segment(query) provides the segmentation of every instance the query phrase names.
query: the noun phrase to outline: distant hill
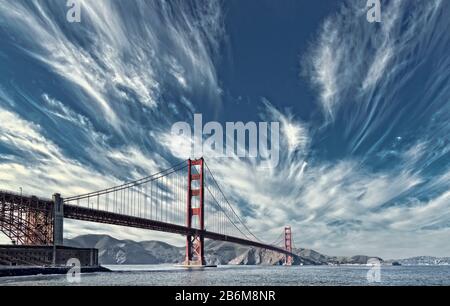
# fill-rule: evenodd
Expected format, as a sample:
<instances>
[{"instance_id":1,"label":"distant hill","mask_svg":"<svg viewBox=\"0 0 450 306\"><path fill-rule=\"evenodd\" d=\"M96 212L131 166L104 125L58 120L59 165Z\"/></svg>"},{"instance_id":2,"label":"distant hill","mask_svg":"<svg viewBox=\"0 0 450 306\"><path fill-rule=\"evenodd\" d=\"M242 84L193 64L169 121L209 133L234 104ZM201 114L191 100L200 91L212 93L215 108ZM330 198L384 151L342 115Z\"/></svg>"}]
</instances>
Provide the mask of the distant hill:
<instances>
[{"instance_id":1,"label":"distant hill","mask_svg":"<svg viewBox=\"0 0 450 306\"><path fill-rule=\"evenodd\" d=\"M119 240L107 235L84 235L71 239L65 239L64 242L66 246L80 247L95 248L99 250L99 262L102 264L151 264L174 263L178 263L182 261L183 255L182 249L163 242L155 241L136 242L131 240Z\"/></svg>"},{"instance_id":2,"label":"distant hill","mask_svg":"<svg viewBox=\"0 0 450 306\"><path fill-rule=\"evenodd\" d=\"M409 266L414 265L414 266L421 265L450 265L450 257L444 257L438 258L440 257L424 256L417 256L419 257L415 257L404 259L392 260L386 261L389 263L394 263L394 262L401 265Z\"/></svg>"},{"instance_id":3,"label":"distant hill","mask_svg":"<svg viewBox=\"0 0 450 306\"><path fill-rule=\"evenodd\" d=\"M66 246L96 248L99 250L99 262L102 264L148 264L181 263L184 259L185 247L178 247L159 241L149 241L137 242L130 240L119 240L107 235L85 235L70 239L64 239ZM205 257L208 264L212 264L225 265L229 264L244 265L278 265L283 263L284 256L276 252L219 241L211 241L207 240L205 243ZM340 257L323 255L313 250L300 248L292 251L299 256L294 259L295 265L361 264L366 264L370 257L366 256Z\"/></svg>"}]
</instances>

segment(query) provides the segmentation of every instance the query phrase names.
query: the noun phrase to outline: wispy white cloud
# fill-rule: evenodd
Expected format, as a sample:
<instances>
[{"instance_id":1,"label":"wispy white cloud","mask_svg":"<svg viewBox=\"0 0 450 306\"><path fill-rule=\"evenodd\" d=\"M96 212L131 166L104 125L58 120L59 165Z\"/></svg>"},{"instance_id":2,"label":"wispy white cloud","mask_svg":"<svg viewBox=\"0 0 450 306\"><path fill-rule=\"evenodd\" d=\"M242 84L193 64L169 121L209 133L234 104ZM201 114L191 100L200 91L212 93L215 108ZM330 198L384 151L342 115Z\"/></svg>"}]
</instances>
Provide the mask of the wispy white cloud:
<instances>
[{"instance_id":1,"label":"wispy white cloud","mask_svg":"<svg viewBox=\"0 0 450 306\"><path fill-rule=\"evenodd\" d=\"M323 26L323 28L317 48L317 52L311 59L310 66L311 64L311 77L313 84L319 88L320 92L320 101L326 116L332 118L338 101L338 96L340 88L338 83L339 79L339 66L342 60L343 52L339 47L339 34L331 21L326 21Z\"/></svg>"},{"instance_id":2,"label":"wispy white cloud","mask_svg":"<svg viewBox=\"0 0 450 306\"><path fill-rule=\"evenodd\" d=\"M1 15L9 22L5 24L11 34L19 34L22 38L18 45L31 56L39 60L74 85L72 92L91 116L100 112L107 118L106 123L119 131L126 129L129 123L117 112L119 103L141 103L145 107L153 109L159 104L165 103L161 96L168 85L181 91L209 91L217 94L219 88L212 57L218 47L221 32L220 5L213 0L206 6L195 7L190 12L188 4L179 3L183 8L173 15L170 3L163 1L157 2L136 1L126 10L135 10L138 15L135 19L126 18L121 14L122 4L112 1L82 1L82 23L67 28L67 23L60 20L66 15L64 3L51 7L44 2L34 1L30 3L5 1L0 1ZM169 79L166 71L170 72L174 80ZM55 9L61 16L55 15ZM198 20L193 19L193 13Z\"/></svg>"},{"instance_id":3,"label":"wispy white cloud","mask_svg":"<svg viewBox=\"0 0 450 306\"><path fill-rule=\"evenodd\" d=\"M439 22L442 9L442 1L434 0L419 4L412 4L405 1L392 1L383 5L382 16L382 23L378 25L367 22L365 5L365 1L345 1L339 11L326 19L318 34L318 39L313 42L308 55L304 57L303 61L306 74L317 91L319 96L319 101L327 121L334 121L336 114L343 104L356 103L363 104L353 108L367 109L370 105L381 104L380 97L373 95L375 87L384 88L396 80L394 76L400 73L404 73L403 82L409 79L414 68L406 73L404 69L413 58L407 55L417 50L425 56L425 47L431 40L435 43L432 32L435 24ZM410 68L419 64L411 62ZM391 96L383 98L390 100Z\"/></svg>"},{"instance_id":4,"label":"wispy white cloud","mask_svg":"<svg viewBox=\"0 0 450 306\"><path fill-rule=\"evenodd\" d=\"M6 162L0 164L0 170L2 174L0 181L2 185L6 189L18 190L18 183L22 182L20 186L24 186L24 192L44 196L45 191L49 198L53 192L63 191L67 194L77 194L91 189L95 186L100 188L117 181L111 178L105 177L102 174L83 166L77 161L66 158L59 148L53 143L41 134L40 127L23 120L15 114L4 109L0 108L0 130L1 132L0 141L10 149L15 152L16 155Z\"/></svg>"},{"instance_id":5,"label":"wispy white cloud","mask_svg":"<svg viewBox=\"0 0 450 306\"><path fill-rule=\"evenodd\" d=\"M279 122L282 134L282 140L286 143L288 150L289 155L292 155L294 152L299 153L306 153L308 149L310 142L310 137L307 125L305 123L295 119L291 113L284 114L278 110L267 100L263 99L266 110L264 111L268 114L267 118L270 121Z\"/></svg>"}]
</instances>

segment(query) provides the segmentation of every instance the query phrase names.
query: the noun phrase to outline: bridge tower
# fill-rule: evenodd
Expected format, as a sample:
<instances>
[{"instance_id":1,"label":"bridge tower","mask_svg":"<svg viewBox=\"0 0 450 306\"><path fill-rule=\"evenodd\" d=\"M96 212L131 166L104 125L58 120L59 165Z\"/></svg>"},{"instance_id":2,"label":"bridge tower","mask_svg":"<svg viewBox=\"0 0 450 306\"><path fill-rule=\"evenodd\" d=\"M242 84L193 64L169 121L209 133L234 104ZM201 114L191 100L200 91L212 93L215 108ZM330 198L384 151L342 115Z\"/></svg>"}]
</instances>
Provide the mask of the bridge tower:
<instances>
[{"instance_id":1,"label":"bridge tower","mask_svg":"<svg viewBox=\"0 0 450 306\"><path fill-rule=\"evenodd\" d=\"M285 250L291 253L292 253L292 233L291 228L290 226L286 226L285 229ZM289 265L288 266L292 265L293 261L293 260L292 256L288 255L285 255L285 265Z\"/></svg>"},{"instance_id":2,"label":"bridge tower","mask_svg":"<svg viewBox=\"0 0 450 306\"><path fill-rule=\"evenodd\" d=\"M62 199L60 194L57 193L53 195L53 225L54 223L53 230L53 245L63 246L63 235L64 213L64 204L63 199Z\"/></svg>"},{"instance_id":3,"label":"bridge tower","mask_svg":"<svg viewBox=\"0 0 450 306\"><path fill-rule=\"evenodd\" d=\"M188 159L187 202L187 213L186 226L189 228L193 228L194 221L198 219L198 227L195 228L203 232L204 228L204 159L203 158L196 160ZM188 235L186 239L186 254L185 265L190 266L204 266L206 263L204 256L204 237L200 233L195 235ZM193 167L198 167L197 173L193 173Z\"/></svg>"}]
</instances>

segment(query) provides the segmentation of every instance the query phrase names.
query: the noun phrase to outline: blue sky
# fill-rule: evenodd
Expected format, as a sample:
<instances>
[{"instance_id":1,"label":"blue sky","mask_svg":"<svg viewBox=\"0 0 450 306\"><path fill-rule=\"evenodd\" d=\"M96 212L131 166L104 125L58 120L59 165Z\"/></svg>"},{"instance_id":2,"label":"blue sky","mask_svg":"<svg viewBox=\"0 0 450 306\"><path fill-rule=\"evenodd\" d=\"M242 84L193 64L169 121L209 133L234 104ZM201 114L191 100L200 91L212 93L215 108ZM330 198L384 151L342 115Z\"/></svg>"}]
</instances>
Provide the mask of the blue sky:
<instances>
[{"instance_id":1,"label":"blue sky","mask_svg":"<svg viewBox=\"0 0 450 306\"><path fill-rule=\"evenodd\" d=\"M296 245L335 255L368 254L391 258L421 255L450 256L450 212L449 118L450 110L450 2L443 0L416 0L382 1L382 22L375 25L366 21L366 0L348 1L239 0L217 1L82 1L81 23L67 23L65 1L0 1L0 187L48 197L56 191L68 196L103 188L153 173L178 161L184 148L174 145L169 128L178 121L192 122L193 113L202 113L205 121L279 121L281 125L281 160L276 170L259 169L251 162L234 158L224 161L210 159L209 164L251 229L264 240L272 241L288 223L292 226ZM182 240L168 234L69 221L66 227L67 237L88 233L108 233L120 238L143 240L160 239L179 244Z\"/></svg>"}]
</instances>

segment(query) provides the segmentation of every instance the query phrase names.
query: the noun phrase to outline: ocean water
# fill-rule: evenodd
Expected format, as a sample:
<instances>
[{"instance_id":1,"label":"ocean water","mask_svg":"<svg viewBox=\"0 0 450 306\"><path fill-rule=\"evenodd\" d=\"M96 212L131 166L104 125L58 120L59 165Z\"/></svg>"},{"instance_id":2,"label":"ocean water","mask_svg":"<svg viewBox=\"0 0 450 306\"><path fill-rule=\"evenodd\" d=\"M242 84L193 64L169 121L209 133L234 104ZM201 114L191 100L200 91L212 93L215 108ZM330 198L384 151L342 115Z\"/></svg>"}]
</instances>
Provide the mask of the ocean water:
<instances>
[{"instance_id":1,"label":"ocean water","mask_svg":"<svg viewBox=\"0 0 450 306\"><path fill-rule=\"evenodd\" d=\"M290 267L282 266L220 266L216 268L208 268L200 270L186 270L182 268L165 265L157 266L106 266L115 271L111 273L104 273L82 274L78 285L92 286L99 285L113 286L160 285L191 286L219 285L232 286L253 286L260 285L265 286L282 285L325 286L340 285L344 286L367 285L382 285L393 286L410 285L414 286L427 285L435 286L450 285L450 266L382 266L380 272L380 282L369 282L367 276L370 267L362 266L294 266ZM66 275L50 275L44 276L10 277L0 279L0 285L36 285L43 286L54 285L58 286L77 285L68 282Z\"/></svg>"}]
</instances>

